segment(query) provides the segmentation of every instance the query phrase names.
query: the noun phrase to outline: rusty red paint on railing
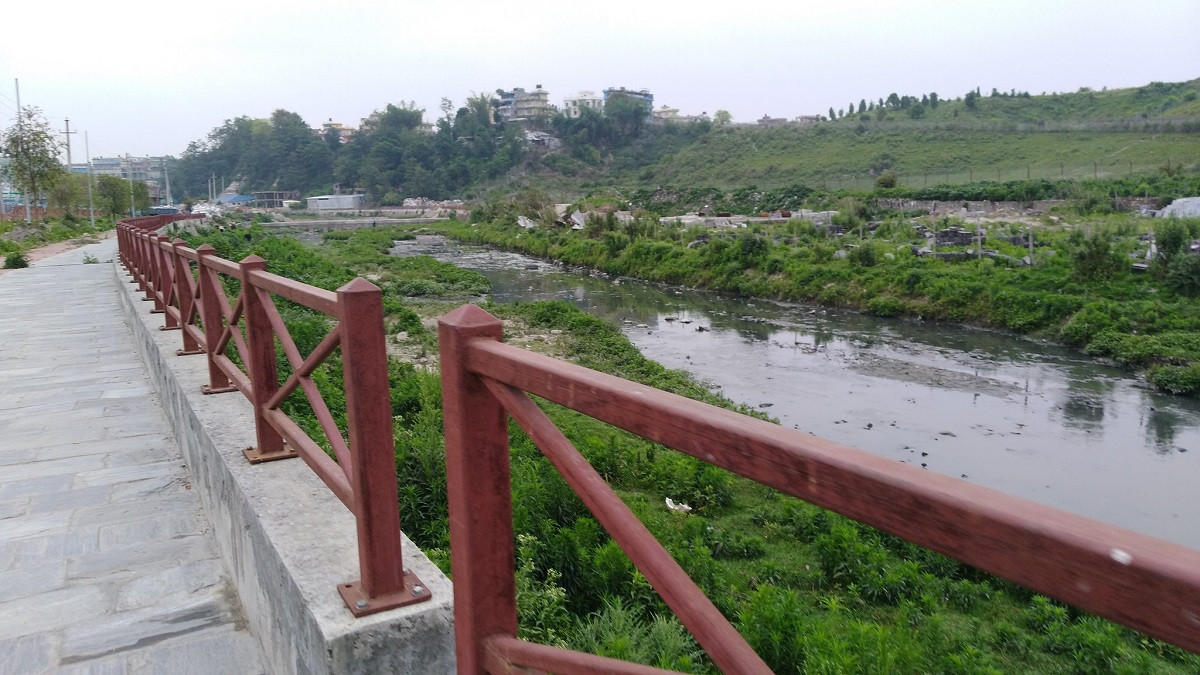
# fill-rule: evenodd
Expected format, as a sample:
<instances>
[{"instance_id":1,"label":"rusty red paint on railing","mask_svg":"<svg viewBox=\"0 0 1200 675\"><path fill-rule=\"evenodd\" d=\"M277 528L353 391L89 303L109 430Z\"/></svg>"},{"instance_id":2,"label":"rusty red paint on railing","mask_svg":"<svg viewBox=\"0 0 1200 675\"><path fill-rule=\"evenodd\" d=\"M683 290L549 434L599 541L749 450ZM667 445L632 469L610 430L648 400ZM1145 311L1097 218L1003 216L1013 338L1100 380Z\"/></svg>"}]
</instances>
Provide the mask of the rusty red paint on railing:
<instances>
[{"instance_id":1,"label":"rusty red paint on railing","mask_svg":"<svg viewBox=\"0 0 1200 675\"><path fill-rule=\"evenodd\" d=\"M510 414L544 453L724 672L763 672L765 666L658 543L654 541L602 479L524 392L531 393L883 530L1183 648L1200 653L1200 552L883 458L725 410L503 344L500 322L478 307L467 304L439 319L458 662L460 672L502 672L523 668L603 671L603 664L516 640L512 514L505 413Z\"/></svg>"},{"instance_id":2,"label":"rusty red paint on railing","mask_svg":"<svg viewBox=\"0 0 1200 675\"><path fill-rule=\"evenodd\" d=\"M168 215L122 221L117 228L121 261L164 317L164 329L180 329L184 346L176 354L206 354L209 376L204 394L240 390L253 405L257 446L245 452L252 463L299 456L355 516L361 580L337 585L339 592L355 617L430 599L431 593L417 577L403 570L394 448L381 289L362 279L354 279L333 293L266 272L267 261L253 255L237 263L218 258L210 245L192 249L153 231L181 217ZM302 357L274 303L273 294L323 313L339 322L311 354ZM341 348L347 409L347 440L343 435L311 377L322 361ZM336 457L336 462L279 407L297 388L306 397ZM281 386L277 364L276 340L293 371ZM224 291L221 275L239 280L240 292L232 305ZM226 352L232 345L237 361Z\"/></svg>"}]
</instances>

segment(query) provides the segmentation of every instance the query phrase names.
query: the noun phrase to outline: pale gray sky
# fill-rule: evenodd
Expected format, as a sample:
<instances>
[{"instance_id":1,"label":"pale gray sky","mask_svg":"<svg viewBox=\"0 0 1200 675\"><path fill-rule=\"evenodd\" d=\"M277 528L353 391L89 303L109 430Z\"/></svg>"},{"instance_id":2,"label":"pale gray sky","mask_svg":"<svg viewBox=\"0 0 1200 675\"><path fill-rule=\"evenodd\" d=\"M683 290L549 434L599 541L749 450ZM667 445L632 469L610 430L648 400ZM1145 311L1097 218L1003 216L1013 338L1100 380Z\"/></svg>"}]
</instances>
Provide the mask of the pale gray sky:
<instances>
[{"instance_id":1,"label":"pale gray sky","mask_svg":"<svg viewBox=\"0 0 1200 675\"><path fill-rule=\"evenodd\" d=\"M736 120L823 113L863 99L936 91L943 99L956 97L975 87L1042 92L1123 87L1200 77L1200 0L1066 0L972 0L908 2L875 0L704 2L609 0L605 2L432 0L424 2L277 0L211 0L201 3L125 0L83 3L53 1L12 3L0 12L0 127L11 124L15 109L14 78L20 78L22 104L39 106L57 129L70 117L72 129L89 131L92 156L177 154L227 119L242 115L265 117L278 107L297 112L313 127L330 118L351 125L390 102L415 101L432 121L444 96L459 105L471 94L542 83L556 105L579 90L621 86L651 89L656 105L669 104L688 114L728 109ZM83 156L83 133L72 137L75 161Z\"/></svg>"}]
</instances>

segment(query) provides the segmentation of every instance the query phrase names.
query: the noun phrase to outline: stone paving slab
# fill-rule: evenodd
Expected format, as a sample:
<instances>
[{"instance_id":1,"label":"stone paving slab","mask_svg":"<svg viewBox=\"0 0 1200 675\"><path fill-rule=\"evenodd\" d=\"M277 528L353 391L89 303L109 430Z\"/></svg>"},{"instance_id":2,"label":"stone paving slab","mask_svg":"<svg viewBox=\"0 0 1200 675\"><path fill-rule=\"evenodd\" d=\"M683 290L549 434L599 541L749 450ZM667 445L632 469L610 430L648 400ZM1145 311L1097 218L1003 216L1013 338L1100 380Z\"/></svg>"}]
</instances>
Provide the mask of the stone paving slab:
<instances>
[{"instance_id":1,"label":"stone paving slab","mask_svg":"<svg viewBox=\"0 0 1200 675\"><path fill-rule=\"evenodd\" d=\"M0 673L264 673L260 644L250 632L189 475L121 312L110 262L115 256L115 240L106 240L0 275L0 304L6 315L0 327L0 490ZM102 264L84 264L90 254Z\"/></svg>"}]
</instances>

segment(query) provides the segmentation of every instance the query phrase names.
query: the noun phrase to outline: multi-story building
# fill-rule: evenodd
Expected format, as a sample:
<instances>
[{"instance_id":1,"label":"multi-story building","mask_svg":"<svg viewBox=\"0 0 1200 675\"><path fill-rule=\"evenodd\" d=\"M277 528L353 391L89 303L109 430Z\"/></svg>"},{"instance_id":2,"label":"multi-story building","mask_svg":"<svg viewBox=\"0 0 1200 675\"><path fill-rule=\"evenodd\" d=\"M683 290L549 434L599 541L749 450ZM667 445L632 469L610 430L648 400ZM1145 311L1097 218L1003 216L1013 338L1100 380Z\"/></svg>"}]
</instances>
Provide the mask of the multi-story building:
<instances>
[{"instance_id":1,"label":"multi-story building","mask_svg":"<svg viewBox=\"0 0 1200 675\"><path fill-rule=\"evenodd\" d=\"M681 116L678 108L671 107L666 105L663 105L653 111L652 117L654 122L660 124L668 122L678 122L684 120Z\"/></svg>"},{"instance_id":2,"label":"multi-story building","mask_svg":"<svg viewBox=\"0 0 1200 675\"><path fill-rule=\"evenodd\" d=\"M611 87L603 90L603 99L605 106L613 97L620 97L629 99L640 103L644 106L647 119L652 118L653 112L653 96L647 89L635 90L626 89L625 87L615 88Z\"/></svg>"},{"instance_id":3,"label":"multi-story building","mask_svg":"<svg viewBox=\"0 0 1200 675\"><path fill-rule=\"evenodd\" d=\"M601 113L603 112L604 100L593 91L589 90L581 90L576 97L564 99L563 113L568 117L575 118L579 117L584 109L591 109Z\"/></svg>"},{"instance_id":4,"label":"multi-story building","mask_svg":"<svg viewBox=\"0 0 1200 675\"><path fill-rule=\"evenodd\" d=\"M140 181L146 183L153 204L171 203L171 198L167 191L168 178L166 166L167 157L138 157L127 155L123 157L95 157L91 159L91 168L93 175L110 175L126 180ZM88 170L88 163L71 164L69 170L73 173L87 174Z\"/></svg>"},{"instance_id":5,"label":"multi-story building","mask_svg":"<svg viewBox=\"0 0 1200 675\"><path fill-rule=\"evenodd\" d=\"M502 121L521 121L549 115L554 112L554 108L549 102L549 94L539 83L533 91L527 91L522 88L516 88L510 91L496 90L501 101L496 111Z\"/></svg>"}]
</instances>

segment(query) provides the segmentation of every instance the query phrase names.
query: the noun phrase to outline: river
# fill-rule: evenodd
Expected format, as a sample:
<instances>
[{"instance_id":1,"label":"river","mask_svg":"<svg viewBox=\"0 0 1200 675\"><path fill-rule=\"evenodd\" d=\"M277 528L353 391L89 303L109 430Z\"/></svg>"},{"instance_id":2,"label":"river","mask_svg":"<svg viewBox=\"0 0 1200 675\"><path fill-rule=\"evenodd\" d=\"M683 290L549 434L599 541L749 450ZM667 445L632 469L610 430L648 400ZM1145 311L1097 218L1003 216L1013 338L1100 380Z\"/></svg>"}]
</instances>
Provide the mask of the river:
<instances>
[{"instance_id":1,"label":"river","mask_svg":"<svg viewBox=\"0 0 1200 675\"><path fill-rule=\"evenodd\" d=\"M812 306L746 299L573 271L535 258L425 238L397 243L396 255L427 254L486 275L491 281L496 302L562 298L618 323L644 355L672 368L685 370L734 401L760 408L784 425L837 442L1124 527L1200 549L1200 401L1156 392L1127 371L1097 362L1078 351L1005 333L906 319L889 319Z\"/></svg>"}]
</instances>

